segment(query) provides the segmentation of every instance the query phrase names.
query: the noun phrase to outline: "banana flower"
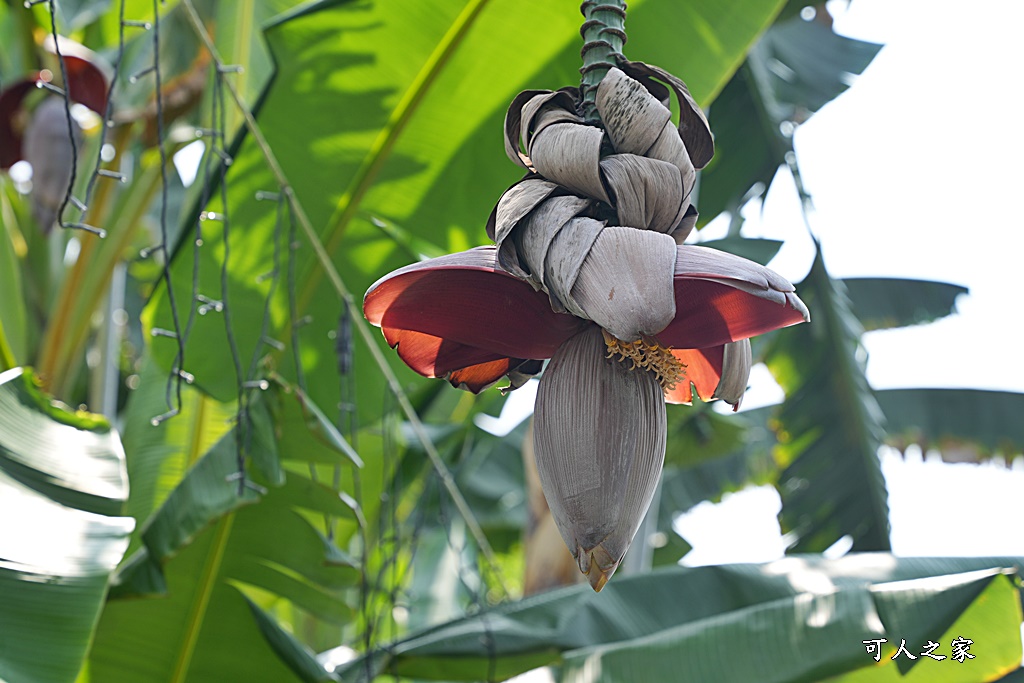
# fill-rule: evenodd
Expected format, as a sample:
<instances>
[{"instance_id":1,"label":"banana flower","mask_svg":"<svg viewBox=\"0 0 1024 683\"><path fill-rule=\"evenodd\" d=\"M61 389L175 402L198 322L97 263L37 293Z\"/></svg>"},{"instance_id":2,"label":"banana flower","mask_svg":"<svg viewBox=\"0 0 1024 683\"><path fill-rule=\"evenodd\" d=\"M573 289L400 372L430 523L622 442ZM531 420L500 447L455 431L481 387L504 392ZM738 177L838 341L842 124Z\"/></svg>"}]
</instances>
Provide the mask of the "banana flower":
<instances>
[{"instance_id":1,"label":"banana flower","mask_svg":"<svg viewBox=\"0 0 1024 683\"><path fill-rule=\"evenodd\" d=\"M48 233L57 218L57 212L63 202L71 176L73 152L68 120L63 97L44 89L55 77L54 70L42 69L0 91L0 169L7 169L20 160L29 161L33 170L32 208L35 219L44 233ZM108 91L107 67L92 51L62 37L60 42L67 82L63 84L70 102L81 104L102 116L106 111ZM81 148L83 132L73 117L70 124L75 144ZM43 88L45 95L37 101L29 95ZM54 52L51 39L46 46L50 52Z\"/></svg>"},{"instance_id":2,"label":"banana flower","mask_svg":"<svg viewBox=\"0 0 1024 683\"><path fill-rule=\"evenodd\" d=\"M609 72L598 88L597 104L605 129L584 124L576 113L577 100L570 91L525 91L514 100L506 118L506 152L528 171L526 177L503 194L491 216L487 230L497 243L412 264L388 274L367 290L363 311L407 365L422 375L447 379L454 386L477 393L507 375L513 389L540 370L540 360L551 359L542 377L535 412L535 451L542 486L555 521L571 553L595 590L601 590L621 561L649 506L663 465L667 432L665 402L690 404L694 393L704 401L720 398L738 407L750 373L752 336L810 319L790 283L767 268L742 258L705 247L681 244L697 220L690 198L697 170L709 161L714 148L706 121L681 81L654 67L631 61ZM675 92L681 111L679 128L673 125L667 105L668 87Z\"/></svg>"}]
</instances>

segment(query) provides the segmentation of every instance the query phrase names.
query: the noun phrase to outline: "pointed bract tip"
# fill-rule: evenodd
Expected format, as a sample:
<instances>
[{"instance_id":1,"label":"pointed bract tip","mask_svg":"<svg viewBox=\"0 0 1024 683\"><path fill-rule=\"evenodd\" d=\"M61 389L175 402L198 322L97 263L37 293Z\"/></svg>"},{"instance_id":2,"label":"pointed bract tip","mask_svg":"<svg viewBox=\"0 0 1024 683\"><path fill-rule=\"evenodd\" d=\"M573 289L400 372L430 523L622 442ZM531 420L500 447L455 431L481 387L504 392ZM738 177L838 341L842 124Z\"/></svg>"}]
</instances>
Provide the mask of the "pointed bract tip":
<instances>
[{"instance_id":1,"label":"pointed bract tip","mask_svg":"<svg viewBox=\"0 0 1024 683\"><path fill-rule=\"evenodd\" d=\"M787 301L791 307L798 311L802 314L804 323L810 323L811 319L809 310L805 303L794 293L791 292L786 294Z\"/></svg>"},{"instance_id":2,"label":"pointed bract tip","mask_svg":"<svg viewBox=\"0 0 1024 683\"><path fill-rule=\"evenodd\" d=\"M574 555L580 569L587 579L595 592L600 592L615 572L621 560L613 559L603 545L599 545L591 550L586 550L582 547L578 547Z\"/></svg>"}]
</instances>

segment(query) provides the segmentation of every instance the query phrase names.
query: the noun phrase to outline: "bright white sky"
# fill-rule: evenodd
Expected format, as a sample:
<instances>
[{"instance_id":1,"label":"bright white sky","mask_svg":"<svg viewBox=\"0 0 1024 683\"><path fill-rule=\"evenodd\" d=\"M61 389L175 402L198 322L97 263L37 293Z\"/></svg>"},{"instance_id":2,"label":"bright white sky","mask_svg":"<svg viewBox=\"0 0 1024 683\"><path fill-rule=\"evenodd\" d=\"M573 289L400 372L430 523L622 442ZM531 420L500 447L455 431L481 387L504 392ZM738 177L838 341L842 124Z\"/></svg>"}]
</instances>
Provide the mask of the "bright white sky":
<instances>
[{"instance_id":1,"label":"bright white sky","mask_svg":"<svg viewBox=\"0 0 1024 683\"><path fill-rule=\"evenodd\" d=\"M1020 31L1024 23L1024 4L1014 0L856 0L851 4L829 1L838 33L887 45L849 91L825 107L795 133L798 159L817 209L812 226L823 245L827 265L834 276L896 276L949 281L969 287L971 294L958 300L959 314L928 326L866 334L869 379L876 388L921 387L971 387L1024 392L1024 371L1018 338L1024 307L1016 296L1024 246L1024 224L1019 197L1024 185L1024 128L1021 124L1020 79L1024 64ZM912 451L906 461L893 452L883 452L883 468L889 489L893 548L900 555L1024 555L1024 535L1001 532L990 520L1024 517L1024 467L946 465ZM683 562L690 565L772 560L782 556L785 546L776 520L780 502L773 488L764 487L729 496L719 505L702 504L677 521L676 529L695 547ZM744 235L785 239L785 246L770 266L796 283L808 272L812 251L789 175L778 177L763 206L752 207ZM782 393L763 367L753 373L744 408L778 402ZM512 396L528 412L535 394L526 386ZM712 224L700 234L704 240L723 236L725 226ZM835 555L847 550L837 543Z\"/></svg>"}]
</instances>

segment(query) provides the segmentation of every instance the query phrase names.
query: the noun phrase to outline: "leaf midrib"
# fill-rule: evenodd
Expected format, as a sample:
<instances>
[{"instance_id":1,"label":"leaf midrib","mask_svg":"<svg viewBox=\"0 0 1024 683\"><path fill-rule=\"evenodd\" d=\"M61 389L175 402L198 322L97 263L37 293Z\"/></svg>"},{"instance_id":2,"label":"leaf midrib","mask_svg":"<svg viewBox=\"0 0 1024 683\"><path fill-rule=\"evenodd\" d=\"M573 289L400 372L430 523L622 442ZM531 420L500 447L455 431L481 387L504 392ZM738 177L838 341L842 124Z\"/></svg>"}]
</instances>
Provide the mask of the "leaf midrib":
<instances>
[{"instance_id":1,"label":"leaf midrib","mask_svg":"<svg viewBox=\"0 0 1024 683\"><path fill-rule=\"evenodd\" d=\"M228 539L235 517L234 513L229 513L218 526L213 542L213 546L205 561L192 607L185 625L184 640L170 680L173 683L184 683L188 674L205 617L223 561Z\"/></svg>"}]
</instances>

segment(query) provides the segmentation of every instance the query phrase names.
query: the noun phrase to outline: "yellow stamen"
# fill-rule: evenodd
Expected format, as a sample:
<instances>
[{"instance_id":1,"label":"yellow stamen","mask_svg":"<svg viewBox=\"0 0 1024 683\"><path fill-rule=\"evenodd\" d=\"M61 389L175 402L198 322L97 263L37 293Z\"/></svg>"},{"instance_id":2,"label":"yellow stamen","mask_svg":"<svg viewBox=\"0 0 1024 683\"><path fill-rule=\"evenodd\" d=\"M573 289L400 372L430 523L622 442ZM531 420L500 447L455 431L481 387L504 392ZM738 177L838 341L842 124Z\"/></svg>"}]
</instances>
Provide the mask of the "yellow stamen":
<instances>
[{"instance_id":1,"label":"yellow stamen","mask_svg":"<svg viewBox=\"0 0 1024 683\"><path fill-rule=\"evenodd\" d=\"M685 367L668 349L663 347L651 338L643 338L630 342L622 341L606 331L602 330L604 338L608 351L606 358L618 357L619 362L624 362L628 359L631 363L630 369L640 368L654 373L664 390L670 391L685 377Z\"/></svg>"}]
</instances>

